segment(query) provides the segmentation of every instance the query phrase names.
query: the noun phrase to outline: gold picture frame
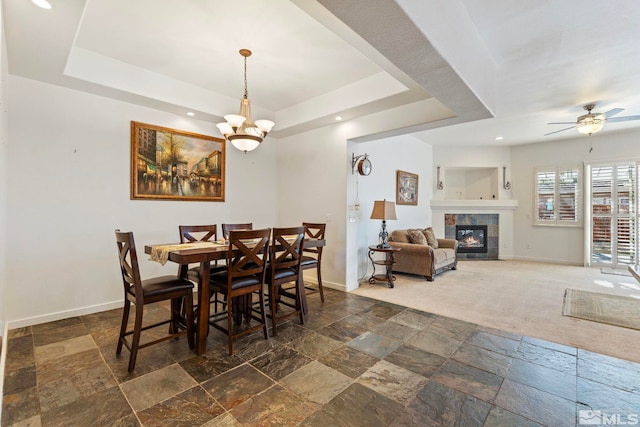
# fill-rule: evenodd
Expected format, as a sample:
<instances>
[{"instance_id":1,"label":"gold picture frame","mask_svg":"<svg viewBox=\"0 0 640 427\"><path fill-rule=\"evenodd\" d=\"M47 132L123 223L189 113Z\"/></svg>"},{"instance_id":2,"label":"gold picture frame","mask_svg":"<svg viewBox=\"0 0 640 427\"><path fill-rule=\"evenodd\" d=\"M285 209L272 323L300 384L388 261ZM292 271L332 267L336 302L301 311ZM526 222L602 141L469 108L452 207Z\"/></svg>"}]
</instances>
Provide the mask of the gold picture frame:
<instances>
[{"instance_id":1,"label":"gold picture frame","mask_svg":"<svg viewBox=\"0 0 640 427\"><path fill-rule=\"evenodd\" d=\"M224 139L154 125L131 121L131 169L130 192L132 200L214 201L225 202L225 169L226 145Z\"/></svg>"},{"instance_id":2,"label":"gold picture frame","mask_svg":"<svg viewBox=\"0 0 640 427\"><path fill-rule=\"evenodd\" d=\"M417 174L410 173L405 171L397 170L396 179L396 205L418 205L418 188L419 178Z\"/></svg>"}]
</instances>

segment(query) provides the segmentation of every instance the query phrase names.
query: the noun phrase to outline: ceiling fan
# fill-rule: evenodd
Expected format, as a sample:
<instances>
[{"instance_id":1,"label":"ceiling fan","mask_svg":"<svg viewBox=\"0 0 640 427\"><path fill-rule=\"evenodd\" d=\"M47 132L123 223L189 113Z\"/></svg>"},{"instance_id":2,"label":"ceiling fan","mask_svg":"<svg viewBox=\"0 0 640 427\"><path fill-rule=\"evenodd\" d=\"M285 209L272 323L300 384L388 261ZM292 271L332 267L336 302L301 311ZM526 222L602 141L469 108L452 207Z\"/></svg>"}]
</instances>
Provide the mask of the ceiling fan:
<instances>
[{"instance_id":1,"label":"ceiling fan","mask_svg":"<svg viewBox=\"0 0 640 427\"><path fill-rule=\"evenodd\" d=\"M595 108L595 103L584 105L583 109L588 113L580 116L579 116L575 122L559 122L547 123L551 125L562 124L572 124L573 126L548 133L543 136L546 136L561 132L575 128L582 134L591 135L601 130L606 122L619 122L636 120L640 120L640 115L617 117L612 117L625 110L621 108L615 108L603 113L594 113L590 112Z\"/></svg>"}]
</instances>

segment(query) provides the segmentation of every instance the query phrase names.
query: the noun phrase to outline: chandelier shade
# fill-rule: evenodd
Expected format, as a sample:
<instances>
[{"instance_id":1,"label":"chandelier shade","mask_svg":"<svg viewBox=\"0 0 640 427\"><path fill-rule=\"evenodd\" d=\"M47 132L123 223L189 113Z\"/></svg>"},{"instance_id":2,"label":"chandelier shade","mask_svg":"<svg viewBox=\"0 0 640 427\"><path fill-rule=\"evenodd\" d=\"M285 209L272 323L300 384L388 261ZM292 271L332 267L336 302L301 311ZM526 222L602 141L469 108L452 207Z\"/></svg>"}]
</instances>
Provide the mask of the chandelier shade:
<instances>
[{"instance_id":1,"label":"chandelier shade","mask_svg":"<svg viewBox=\"0 0 640 427\"><path fill-rule=\"evenodd\" d=\"M245 49L241 49L239 53L244 57L244 96L240 103L239 114L229 114L224 116L225 121L215 125L227 140L231 142L234 147L246 153L257 148L276 123L269 120L257 120L253 122L251 114L251 104L248 96L246 70L246 58L252 54L250 50Z\"/></svg>"}]
</instances>

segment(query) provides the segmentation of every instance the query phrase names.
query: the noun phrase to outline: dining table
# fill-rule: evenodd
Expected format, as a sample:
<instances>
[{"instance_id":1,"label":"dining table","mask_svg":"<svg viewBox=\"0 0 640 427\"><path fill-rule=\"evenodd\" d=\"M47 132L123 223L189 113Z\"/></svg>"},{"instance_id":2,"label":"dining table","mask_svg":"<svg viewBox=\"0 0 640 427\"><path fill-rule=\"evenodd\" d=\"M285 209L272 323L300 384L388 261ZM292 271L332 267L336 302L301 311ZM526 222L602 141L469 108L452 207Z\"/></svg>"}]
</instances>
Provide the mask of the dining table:
<instances>
[{"instance_id":1,"label":"dining table","mask_svg":"<svg viewBox=\"0 0 640 427\"><path fill-rule=\"evenodd\" d=\"M211 263L220 260L226 260L229 250L229 242L217 241L205 241L201 242L158 244L145 245L145 253L151 255L150 259L163 263L170 261L179 265L179 276L187 279L188 264L199 264L199 280L197 284L198 306L197 316L195 320L195 352L199 355L206 353L206 345L210 312L210 297L209 284ZM305 238L303 245L304 249L322 247L326 245L326 239L319 239ZM303 279L297 284L301 299L302 310L305 315L309 314Z\"/></svg>"}]
</instances>

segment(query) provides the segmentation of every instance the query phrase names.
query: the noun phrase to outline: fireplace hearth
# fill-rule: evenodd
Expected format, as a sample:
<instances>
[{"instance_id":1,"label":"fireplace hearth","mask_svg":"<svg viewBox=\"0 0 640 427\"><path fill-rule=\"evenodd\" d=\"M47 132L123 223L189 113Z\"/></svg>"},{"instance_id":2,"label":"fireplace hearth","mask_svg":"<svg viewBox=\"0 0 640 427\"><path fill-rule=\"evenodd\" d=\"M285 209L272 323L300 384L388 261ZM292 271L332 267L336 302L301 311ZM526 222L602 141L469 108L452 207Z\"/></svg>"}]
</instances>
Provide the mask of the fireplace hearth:
<instances>
[{"instance_id":1,"label":"fireplace hearth","mask_svg":"<svg viewBox=\"0 0 640 427\"><path fill-rule=\"evenodd\" d=\"M488 244L487 225L455 225L455 237L458 242L458 253L488 253Z\"/></svg>"}]
</instances>

